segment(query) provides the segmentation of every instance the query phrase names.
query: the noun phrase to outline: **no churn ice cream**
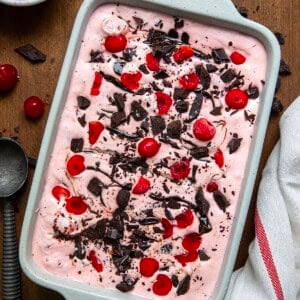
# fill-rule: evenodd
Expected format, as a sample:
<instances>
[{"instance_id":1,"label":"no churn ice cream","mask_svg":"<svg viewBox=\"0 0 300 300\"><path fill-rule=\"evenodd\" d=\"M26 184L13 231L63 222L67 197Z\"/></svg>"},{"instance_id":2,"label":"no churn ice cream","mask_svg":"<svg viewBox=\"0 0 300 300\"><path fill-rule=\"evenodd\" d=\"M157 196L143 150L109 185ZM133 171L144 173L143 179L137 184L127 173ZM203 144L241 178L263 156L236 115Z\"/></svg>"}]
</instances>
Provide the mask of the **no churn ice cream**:
<instances>
[{"instance_id":1,"label":"no churn ice cream","mask_svg":"<svg viewBox=\"0 0 300 300\"><path fill-rule=\"evenodd\" d=\"M151 299L203 299L212 297L219 276L241 189L266 71L266 51L256 39L240 33L137 8L107 3L94 11L87 25L71 80L69 91L61 117L53 150L44 183L44 190L38 209L32 249L33 259L40 268L56 276Z\"/></svg>"}]
</instances>

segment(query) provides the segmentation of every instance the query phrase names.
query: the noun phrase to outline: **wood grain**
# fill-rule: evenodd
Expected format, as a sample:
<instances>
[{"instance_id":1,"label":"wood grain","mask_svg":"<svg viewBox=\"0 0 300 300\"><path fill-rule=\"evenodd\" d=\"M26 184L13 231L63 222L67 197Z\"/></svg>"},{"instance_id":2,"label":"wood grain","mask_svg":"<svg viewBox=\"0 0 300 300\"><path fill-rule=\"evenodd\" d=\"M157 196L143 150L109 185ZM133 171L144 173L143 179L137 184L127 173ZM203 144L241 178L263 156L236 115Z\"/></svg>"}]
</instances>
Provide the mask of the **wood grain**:
<instances>
[{"instance_id":1,"label":"wood grain","mask_svg":"<svg viewBox=\"0 0 300 300\"><path fill-rule=\"evenodd\" d=\"M20 80L17 86L13 91L0 95L0 132L5 136L17 136L29 156L37 157L44 129L59 73L74 20L82 0L67 1L63 0L49 0L44 3L35 7L19 8L0 5L0 63L11 63L17 66L20 76ZM250 18L267 26L272 30L281 32L285 38L285 44L282 48L282 56L289 64L293 72L291 76L282 79L282 86L278 94L285 108L300 94L299 80L300 76L300 58L299 54L300 44L300 0L283 1L279 0L236 0L235 3L239 6L244 6L248 8ZM242 239L236 264L236 268L243 265L247 257L247 249L254 236L254 224L253 219L257 189L263 168L269 155L279 136L279 121L280 115L271 116L266 137L255 189ZM31 121L25 118L23 112L23 101L30 95L38 95L46 101L46 110L43 117L37 121ZM61 295L36 285L23 275L22 279L23 293L23 299L37 300L42 299L62 299ZM31 43L48 55L45 63L33 65L13 51L16 47L27 43ZM32 177L34 170L31 169L28 180L24 188L15 196L17 212L16 214L18 235L19 236ZM0 236L2 236L2 223L0 229ZM0 253L2 253L2 244L0 245Z\"/></svg>"}]
</instances>

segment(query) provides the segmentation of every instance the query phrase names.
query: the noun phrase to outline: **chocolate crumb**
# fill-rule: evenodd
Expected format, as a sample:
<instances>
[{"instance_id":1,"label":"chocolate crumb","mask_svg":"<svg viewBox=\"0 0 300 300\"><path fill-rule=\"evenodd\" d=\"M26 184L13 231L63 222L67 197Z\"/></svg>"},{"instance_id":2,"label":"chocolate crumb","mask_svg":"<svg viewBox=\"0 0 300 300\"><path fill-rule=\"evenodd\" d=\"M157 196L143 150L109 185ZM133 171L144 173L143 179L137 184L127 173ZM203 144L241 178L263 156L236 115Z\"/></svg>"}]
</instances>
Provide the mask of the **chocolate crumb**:
<instances>
[{"instance_id":1,"label":"chocolate crumb","mask_svg":"<svg viewBox=\"0 0 300 300\"><path fill-rule=\"evenodd\" d=\"M280 100L276 97L274 97L271 110L272 113L276 114L282 111L283 110L283 106Z\"/></svg>"},{"instance_id":2,"label":"chocolate crumb","mask_svg":"<svg viewBox=\"0 0 300 300\"><path fill-rule=\"evenodd\" d=\"M279 74L283 76L286 76L291 74L291 71L289 65L282 59L281 58L280 65Z\"/></svg>"}]
</instances>

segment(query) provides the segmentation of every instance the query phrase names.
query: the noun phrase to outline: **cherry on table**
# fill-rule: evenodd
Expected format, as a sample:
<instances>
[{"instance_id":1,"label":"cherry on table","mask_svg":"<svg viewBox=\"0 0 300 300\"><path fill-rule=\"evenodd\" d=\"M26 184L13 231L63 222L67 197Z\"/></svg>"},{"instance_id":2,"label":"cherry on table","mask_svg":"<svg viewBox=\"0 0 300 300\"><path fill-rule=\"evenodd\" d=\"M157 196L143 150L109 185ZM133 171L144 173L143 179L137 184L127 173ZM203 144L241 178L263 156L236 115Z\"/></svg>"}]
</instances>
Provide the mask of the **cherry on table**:
<instances>
[{"instance_id":1,"label":"cherry on table","mask_svg":"<svg viewBox=\"0 0 300 300\"><path fill-rule=\"evenodd\" d=\"M37 119L41 117L44 111L44 103L42 99L36 96L29 96L24 102L24 112L26 116L32 119Z\"/></svg>"},{"instance_id":2,"label":"cherry on table","mask_svg":"<svg viewBox=\"0 0 300 300\"><path fill-rule=\"evenodd\" d=\"M9 64L4 64L0 65L0 91L8 91L12 89L16 84L19 78L17 70L13 65Z\"/></svg>"}]
</instances>

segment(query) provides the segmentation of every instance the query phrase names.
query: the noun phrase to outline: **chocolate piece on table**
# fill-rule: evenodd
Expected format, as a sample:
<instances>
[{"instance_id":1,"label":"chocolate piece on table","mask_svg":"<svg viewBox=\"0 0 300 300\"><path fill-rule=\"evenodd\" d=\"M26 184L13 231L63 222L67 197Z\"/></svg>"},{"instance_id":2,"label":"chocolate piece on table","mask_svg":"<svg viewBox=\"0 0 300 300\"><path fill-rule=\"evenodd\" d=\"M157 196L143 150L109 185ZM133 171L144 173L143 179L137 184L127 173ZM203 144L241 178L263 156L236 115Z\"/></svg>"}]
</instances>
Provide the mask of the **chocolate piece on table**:
<instances>
[{"instance_id":1,"label":"chocolate piece on table","mask_svg":"<svg viewBox=\"0 0 300 300\"><path fill-rule=\"evenodd\" d=\"M71 144L70 148L72 152L77 153L82 152L84 143L84 139L82 138L74 138L71 140Z\"/></svg>"},{"instance_id":2,"label":"chocolate piece on table","mask_svg":"<svg viewBox=\"0 0 300 300\"><path fill-rule=\"evenodd\" d=\"M233 71L235 70L230 69L226 70L220 77L221 79L224 83L228 83L232 81L236 76L235 72Z\"/></svg>"},{"instance_id":3,"label":"chocolate piece on table","mask_svg":"<svg viewBox=\"0 0 300 300\"><path fill-rule=\"evenodd\" d=\"M131 105L131 115L135 121L141 121L145 119L147 117L148 113L142 106L139 102L135 101L133 101Z\"/></svg>"},{"instance_id":4,"label":"chocolate piece on table","mask_svg":"<svg viewBox=\"0 0 300 300\"><path fill-rule=\"evenodd\" d=\"M45 61L46 59L46 55L32 45L30 44L26 44L15 49L15 52L19 53L21 55L28 60L33 63L40 63Z\"/></svg>"},{"instance_id":5,"label":"chocolate piece on table","mask_svg":"<svg viewBox=\"0 0 300 300\"><path fill-rule=\"evenodd\" d=\"M179 296L187 293L190 287L191 276L190 275L186 275L179 283L176 291L177 296Z\"/></svg>"},{"instance_id":6,"label":"chocolate piece on table","mask_svg":"<svg viewBox=\"0 0 300 300\"><path fill-rule=\"evenodd\" d=\"M291 73L291 71L289 66L282 58L280 61L280 65L279 74L283 76L290 75Z\"/></svg>"},{"instance_id":7,"label":"chocolate piece on table","mask_svg":"<svg viewBox=\"0 0 300 300\"><path fill-rule=\"evenodd\" d=\"M83 96L78 96L77 98L77 102L78 106L81 110L85 110L89 107L91 103L89 99Z\"/></svg>"},{"instance_id":8,"label":"chocolate piece on table","mask_svg":"<svg viewBox=\"0 0 300 300\"><path fill-rule=\"evenodd\" d=\"M283 106L280 100L276 97L274 97L271 109L271 112L276 114L282 111L283 110Z\"/></svg>"},{"instance_id":9,"label":"chocolate piece on table","mask_svg":"<svg viewBox=\"0 0 300 300\"><path fill-rule=\"evenodd\" d=\"M176 139L180 139L182 127L181 121L179 120L175 120L171 122L170 122L167 127L167 135L171 138Z\"/></svg>"},{"instance_id":10,"label":"chocolate piece on table","mask_svg":"<svg viewBox=\"0 0 300 300\"><path fill-rule=\"evenodd\" d=\"M164 118L160 116L151 116L150 119L153 135L157 135L163 131L164 129L165 131L166 126Z\"/></svg>"},{"instance_id":11,"label":"chocolate piece on table","mask_svg":"<svg viewBox=\"0 0 300 300\"><path fill-rule=\"evenodd\" d=\"M278 41L280 45L284 45L285 43L285 41L283 35L279 32L274 32L274 34Z\"/></svg>"},{"instance_id":12,"label":"chocolate piece on table","mask_svg":"<svg viewBox=\"0 0 300 300\"><path fill-rule=\"evenodd\" d=\"M213 49L212 52L212 56L216 64L218 64L230 62L230 60L227 55L224 49L222 48L216 48L218 49Z\"/></svg>"}]
</instances>

